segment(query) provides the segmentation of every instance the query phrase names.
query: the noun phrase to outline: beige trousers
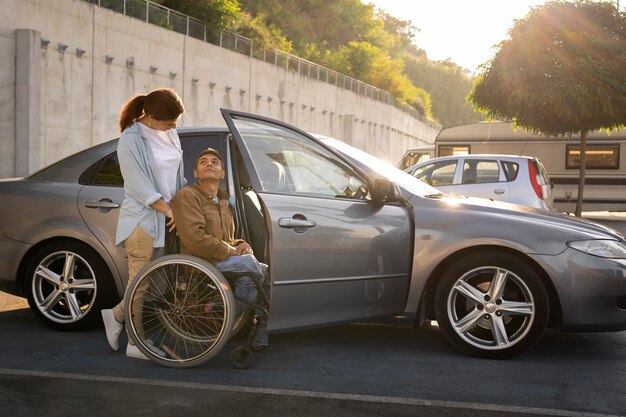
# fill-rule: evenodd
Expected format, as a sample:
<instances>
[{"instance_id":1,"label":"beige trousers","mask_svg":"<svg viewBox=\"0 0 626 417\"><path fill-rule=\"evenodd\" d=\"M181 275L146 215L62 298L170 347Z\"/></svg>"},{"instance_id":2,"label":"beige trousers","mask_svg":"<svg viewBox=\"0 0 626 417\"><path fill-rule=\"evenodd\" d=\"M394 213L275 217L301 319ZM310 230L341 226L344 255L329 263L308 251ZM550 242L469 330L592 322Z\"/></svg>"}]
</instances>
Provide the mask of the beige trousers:
<instances>
[{"instance_id":1,"label":"beige trousers","mask_svg":"<svg viewBox=\"0 0 626 417\"><path fill-rule=\"evenodd\" d=\"M124 306L125 300L128 295L128 289L130 285L136 278L138 273L147 263L151 261L153 254L153 245L154 239L146 233L138 226L124 243L128 258L129 279L127 284L125 296L120 303L113 308L113 314L116 321L124 324ZM148 290L148 284L137 289L139 300L143 299L142 294ZM137 313L141 313L141 306L137 306L133 310Z\"/></svg>"}]
</instances>

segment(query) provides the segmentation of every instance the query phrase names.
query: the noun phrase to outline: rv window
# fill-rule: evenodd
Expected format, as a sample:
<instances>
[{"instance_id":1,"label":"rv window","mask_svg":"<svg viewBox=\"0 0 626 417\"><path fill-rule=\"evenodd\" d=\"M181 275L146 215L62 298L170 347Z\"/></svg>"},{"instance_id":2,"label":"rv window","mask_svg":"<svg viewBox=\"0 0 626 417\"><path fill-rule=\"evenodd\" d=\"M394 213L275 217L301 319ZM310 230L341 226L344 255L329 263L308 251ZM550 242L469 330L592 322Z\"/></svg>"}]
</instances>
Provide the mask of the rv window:
<instances>
[{"instance_id":1,"label":"rv window","mask_svg":"<svg viewBox=\"0 0 626 417\"><path fill-rule=\"evenodd\" d=\"M470 154L470 145L439 145L438 151L439 151L438 156L457 156L466 155Z\"/></svg>"},{"instance_id":2,"label":"rv window","mask_svg":"<svg viewBox=\"0 0 626 417\"><path fill-rule=\"evenodd\" d=\"M407 151L403 158L398 167L399 169L403 170L412 166L420 162L424 162L430 159L430 155L428 153L416 151L412 152L413 151Z\"/></svg>"},{"instance_id":3,"label":"rv window","mask_svg":"<svg viewBox=\"0 0 626 417\"><path fill-rule=\"evenodd\" d=\"M598 145L596 144L590 145L588 143L586 153L586 169L619 169L619 157L620 153L619 144L614 144ZM576 169L580 168L580 145L566 145L566 169Z\"/></svg>"}]
</instances>

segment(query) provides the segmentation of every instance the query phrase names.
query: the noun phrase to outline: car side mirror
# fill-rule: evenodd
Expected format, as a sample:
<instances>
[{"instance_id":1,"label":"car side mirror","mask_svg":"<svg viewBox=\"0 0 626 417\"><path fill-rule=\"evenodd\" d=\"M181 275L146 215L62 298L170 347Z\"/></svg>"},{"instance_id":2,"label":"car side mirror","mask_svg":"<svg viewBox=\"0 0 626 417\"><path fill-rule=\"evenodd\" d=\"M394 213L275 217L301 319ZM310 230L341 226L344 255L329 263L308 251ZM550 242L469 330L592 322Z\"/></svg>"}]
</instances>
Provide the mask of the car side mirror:
<instances>
[{"instance_id":1,"label":"car side mirror","mask_svg":"<svg viewBox=\"0 0 626 417\"><path fill-rule=\"evenodd\" d=\"M375 179L372 188L370 189L370 193L374 202L379 203L383 203L396 202L401 200L402 194L400 188L393 182L386 179Z\"/></svg>"}]
</instances>

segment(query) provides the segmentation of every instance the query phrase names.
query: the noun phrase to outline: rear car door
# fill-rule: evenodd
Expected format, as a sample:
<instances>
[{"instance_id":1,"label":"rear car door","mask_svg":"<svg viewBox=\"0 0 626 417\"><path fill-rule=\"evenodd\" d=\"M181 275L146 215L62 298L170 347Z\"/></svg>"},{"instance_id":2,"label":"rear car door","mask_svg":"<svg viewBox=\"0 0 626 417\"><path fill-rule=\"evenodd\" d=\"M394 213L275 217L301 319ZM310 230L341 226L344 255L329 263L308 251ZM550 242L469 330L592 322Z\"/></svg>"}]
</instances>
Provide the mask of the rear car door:
<instances>
[{"instance_id":1,"label":"rear car door","mask_svg":"<svg viewBox=\"0 0 626 417\"><path fill-rule=\"evenodd\" d=\"M221 110L234 137L249 176L251 185L264 208L269 233L268 260L272 284L271 307L268 326L270 330L292 329L401 313L404 309L409 284L412 248L413 228L407 209L398 203L383 204L372 202L368 189L370 179L342 157L306 133L277 121L243 113Z\"/></svg>"},{"instance_id":2,"label":"rear car door","mask_svg":"<svg viewBox=\"0 0 626 417\"><path fill-rule=\"evenodd\" d=\"M120 170L116 152L113 152L100 160L86 171L80 178L80 182L84 184L77 196L78 209L85 223L111 256L118 269L119 276L127 277L126 256L124 248L115 246L115 237L119 212L124 196L123 180Z\"/></svg>"},{"instance_id":3,"label":"rear car door","mask_svg":"<svg viewBox=\"0 0 626 417\"><path fill-rule=\"evenodd\" d=\"M455 191L459 194L490 199L498 201L509 201L511 193L508 182L498 160L489 158L459 158L460 180L455 185Z\"/></svg>"},{"instance_id":4,"label":"rear car door","mask_svg":"<svg viewBox=\"0 0 626 417\"><path fill-rule=\"evenodd\" d=\"M115 240L119 210L124 199L124 183L116 151L101 159L85 171L80 180L83 185L78 194L77 202L79 211L87 226L114 259L115 263L118 267L120 276L127 280L126 253L124 247L115 245ZM185 177L189 183L194 183L193 172L195 164L195 157L203 150L209 147L217 149L225 155L226 149L226 133L213 129L206 132L198 130L181 133L180 137L184 161ZM228 191L228 178L223 181L222 188Z\"/></svg>"}]
</instances>

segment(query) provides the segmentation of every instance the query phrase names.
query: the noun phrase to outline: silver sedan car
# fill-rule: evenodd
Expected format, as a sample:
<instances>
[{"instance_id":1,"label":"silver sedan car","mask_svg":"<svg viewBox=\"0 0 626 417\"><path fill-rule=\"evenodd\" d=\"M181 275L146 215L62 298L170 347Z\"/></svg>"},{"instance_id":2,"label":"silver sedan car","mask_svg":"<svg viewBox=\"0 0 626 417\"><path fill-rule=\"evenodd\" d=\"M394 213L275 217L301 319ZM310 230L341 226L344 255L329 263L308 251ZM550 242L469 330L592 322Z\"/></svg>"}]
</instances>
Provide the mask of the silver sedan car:
<instances>
[{"instance_id":1,"label":"silver sedan car","mask_svg":"<svg viewBox=\"0 0 626 417\"><path fill-rule=\"evenodd\" d=\"M618 331L626 329L626 243L619 233L595 223L518 205L480 199L448 197L406 173L338 140L317 138L287 124L251 114L222 110L228 129L191 128L180 130L188 179L192 179L193 160L199 151L209 146L219 149L224 158L227 174L221 187L228 192L237 225L237 235L251 242L256 256L270 265L272 303L268 325L269 333L354 321L377 320L407 323L417 328L426 320L436 320L449 343L464 354L490 358L512 357L536 343L548 326L568 331ZM0 182L0 283L3 289L27 297L33 312L48 324L58 329L71 329L99 322L99 310L119 301L127 280L124 250L113 243L118 209L124 195L114 139L69 157L26 178Z\"/></svg>"}]
</instances>

